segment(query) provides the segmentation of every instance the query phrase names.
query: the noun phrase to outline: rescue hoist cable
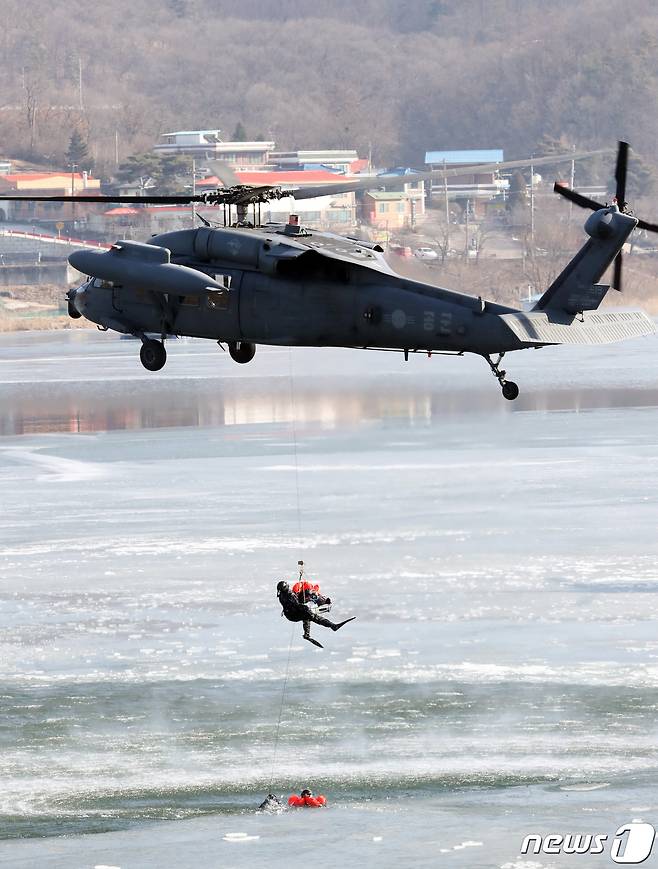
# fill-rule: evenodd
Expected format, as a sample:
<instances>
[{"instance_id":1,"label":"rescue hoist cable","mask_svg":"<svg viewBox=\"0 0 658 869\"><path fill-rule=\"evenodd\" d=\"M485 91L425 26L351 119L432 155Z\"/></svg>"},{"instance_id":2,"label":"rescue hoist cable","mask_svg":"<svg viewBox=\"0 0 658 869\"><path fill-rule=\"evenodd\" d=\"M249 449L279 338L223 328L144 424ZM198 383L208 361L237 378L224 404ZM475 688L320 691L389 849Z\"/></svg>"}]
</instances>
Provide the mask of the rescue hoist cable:
<instances>
[{"instance_id":1,"label":"rescue hoist cable","mask_svg":"<svg viewBox=\"0 0 658 869\"><path fill-rule=\"evenodd\" d=\"M289 375L289 395L294 462L295 480L295 489L298 537L301 542L302 524L297 441L296 418L296 404L295 400L292 355L292 348L288 347ZM281 724L289 673L294 636L295 624L292 622L288 653L275 736L274 743L272 764L268 786L268 791L271 792L274 780ZM303 560L298 561L300 581L303 582Z\"/></svg>"},{"instance_id":2,"label":"rescue hoist cable","mask_svg":"<svg viewBox=\"0 0 658 869\"><path fill-rule=\"evenodd\" d=\"M292 358L292 348L289 346L289 398L291 413L291 431L293 443L294 466L295 472L295 487L297 518L297 530L299 538L301 538L302 528L299 476L298 445L297 439L296 416L296 403L294 387L293 367ZM303 566L303 561L297 563Z\"/></svg>"},{"instance_id":3,"label":"rescue hoist cable","mask_svg":"<svg viewBox=\"0 0 658 869\"><path fill-rule=\"evenodd\" d=\"M289 672L294 634L294 623L291 628L291 632L285 673L282 691L279 711L274 741L273 756L268 785L268 793L272 793L275 772L280 729L284 705Z\"/></svg>"}]
</instances>

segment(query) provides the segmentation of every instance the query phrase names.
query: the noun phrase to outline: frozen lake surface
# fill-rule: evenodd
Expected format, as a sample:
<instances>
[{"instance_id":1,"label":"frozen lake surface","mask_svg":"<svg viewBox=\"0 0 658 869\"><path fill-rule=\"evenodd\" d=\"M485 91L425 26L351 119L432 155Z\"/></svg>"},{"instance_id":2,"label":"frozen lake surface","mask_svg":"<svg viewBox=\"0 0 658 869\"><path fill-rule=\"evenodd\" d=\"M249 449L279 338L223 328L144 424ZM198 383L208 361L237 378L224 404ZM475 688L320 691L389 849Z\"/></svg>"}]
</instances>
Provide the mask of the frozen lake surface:
<instances>
[{"instance_id":1,"label":"frozen lake surface","mask_svg":"<svg viewBox=\"0 0 658 869\"><path fill-rule=\"evenodd\" d=\"M5 335L0 338L0 774L0 864L15 867L287 866L301 858L321 867L357 862L366 866L550 867L583 859L518 854L528 833L607 833L635 818L658 821L658 595L658 340L653 338L601 348L559 348L512 354L504 361L522 396L506 403L482 360L412 357L372 352L262 348L249 366L237 366L211 342L170 342L168 366L156 375L141 370L137 343L94 333ZM331 618L358 617L336 635L314 626L324 651L301 642L301 627L280 619L275 582L294 577L298 557L335 602ZM253 812L271 785L282 796L306 786L328 795L328 810L266 817ZM276 760L274 740L288 658L289 673ZM586 858L589 865L611 865L608 855Z\"/></svg>"}]
</instances>

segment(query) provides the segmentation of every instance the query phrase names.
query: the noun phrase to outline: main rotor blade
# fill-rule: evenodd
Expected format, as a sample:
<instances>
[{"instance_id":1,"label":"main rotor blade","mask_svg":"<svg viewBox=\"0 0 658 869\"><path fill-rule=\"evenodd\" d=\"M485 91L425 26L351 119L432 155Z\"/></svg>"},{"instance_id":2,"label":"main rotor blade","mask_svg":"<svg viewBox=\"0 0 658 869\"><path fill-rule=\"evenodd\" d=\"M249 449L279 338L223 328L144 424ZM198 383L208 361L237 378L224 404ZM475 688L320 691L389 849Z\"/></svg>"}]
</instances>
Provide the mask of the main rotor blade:
<instances>
[{"instance_id":1,"label":"main rotor blade","mask_svg":"<svg viewBox=\"0 0 658 869\"><path fill-rule=\"evenodd\" d=\"M616 184L616 201L620 211L624 210L626 203L625 195L627 171L629 146L627 142L621 141L619 143L615 174Z\"/></svg>"},{"instance_id":2,"label":"main rotor blade","mask_svg":"<svg viewBox=\"0 0 658 869\"><path fill-rule=\"evenodd\" d=\"M362 190L375 190L384 186L391 189L398 189L410 183L428 180L440 180L472 173L488 173L506 169L550 165L609 153L609 149L559 154L546 157L458 167L399 175L388 175L370 176L357 180L345 180L339 183L284 190L275 185L251 187L247 185L232 186L194 195L153 195L149 196L84 194L77 196L19 196L0 194L3 200L18 201L137 204L184 205L195 203L206 204L249 204L288 195L300 200L322 196ZM587 207L603 207L588 205Z\"/></svg>"},{"instance_id":3,"label":"main rotor blade","mask_svg":"<svg viewBox=\"0 0 658 869\"><path fill-rule=\"evenodd\" d=\"M375 190L379 188L396 189L417 181L438 180L472 174L491 173L499 170L547 165L581 159L610 153L610 148L587 152L574 152L538 158L528 158L521 160L466 166L421 172L415 172L403 175L387 175L369 176L360 180L344 181L340 183L319 185L284 191L284 195L289 195L298 200L362 190Z\"/></svg>"},{"instance_id":4,"label":"main rotor blade","mask_svg":"<svg viewBox=\"0 0 658 869\"><path fill-rule=\"evenodd\" d=\"M612 284L613 287L620 292L622 291L622 270L623 256L621 250L614 259L614 272Z\"/></svg>"},{"instance_id":5,"label":"main rotor blade","mask_svg":"<svg viewBox=\"0 0 658 869\"><path fill-rule=\"evenodd\" d=\"M241 182L232 168L227 162L219 160L209 160L204 162L206 162L210 170L211 174L215 175L222 183L226 187L239 186Z\"/></svg>"},{"instance_id":6,"label":"main rotor blade","mask_svg":"<svg viewBox=\"0 0 658 869\"><path fill-rule=\"evenodd\" d=\"M562 185L555 183L554 186L554 192L558 193L576 204L582 207L588 208L596 211L605 207L605 205L597 202Z\"/></svg>"},{"instance_id":7,"label":"main rotor blade","mask_svg":"<svg viewBox=\"0 0 658 869\"><path fill-rule=\"evenodd\" d=\"M185 205L195 203L208 205L219 204L242 205L279 197L279 188L270 185L254 187L246 185L241 185L237 187L221 188L198 194L137 196L133 195L87 195L73 196L69 195L53 196L13 196L0 193L2 200L19 201L114 203L169 205Z\"/></svg>"},{"instance_id":8,"label":"main rotor blade","mask_svg":"<svg viewBox=\"0 0 658 869\"><path fill-rule=\"evenodd\" d=\"M654 224L640 219L637 224L637 228L638 228L653 232L658 233L658 224Z\"/></svg>"},{"instance_id":9,"label":"main rotor blade","mask_svg":"<svg viewBox=\"0 0 658 869\"><path fill-rule=\"evenodd\" d=\"M203 202L203 196L179 195L147 196L123 195L87 195L73 196L69 195L55 196L13 196L0 193L3 200L16 201L68 202L123 203L156 204L188 204L192 202Z\"/></svg>"}]
</instances>

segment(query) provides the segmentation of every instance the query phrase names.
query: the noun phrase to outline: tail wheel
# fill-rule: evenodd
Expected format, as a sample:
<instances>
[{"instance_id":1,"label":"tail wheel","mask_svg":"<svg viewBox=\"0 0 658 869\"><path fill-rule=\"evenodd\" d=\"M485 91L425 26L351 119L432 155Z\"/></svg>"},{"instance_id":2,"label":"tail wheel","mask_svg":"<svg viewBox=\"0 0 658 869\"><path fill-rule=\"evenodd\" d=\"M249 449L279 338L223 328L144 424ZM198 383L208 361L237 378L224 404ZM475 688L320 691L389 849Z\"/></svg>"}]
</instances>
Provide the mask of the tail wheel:
<instances>
[{"instance_id":1,"label":"tail wheel","mask_svg":"<svg viewBox=\"0 0 658 869\"><path fill-rule=\"evenodd\" d=\"M254 358L256 350L256 345L249 342L229 342L228 345L229 354L234 361L240 364L244 364L249 362Z\"/></svg>"},{"instance_id":2,"label":"tail wheel","mask_svg":"<svg viewBox=\"0 0 658 869\"><path fill-rule=\"evenodd\" d=\"M166 351L163 343L152 339L144 341L140 350L140 359L144 367L150 371L157 371L163 368L166 362Z\"/></svg>"},{"instance_id":3,"label":"tail wheel","mask_svg":"<svg viewBox=\"0 0 658 869\"><path fill-rule=\"evenodd\" d=\"M517 384L511 381L505 381L502 385L502 393L505 398L510 401L514 400L518 397L519 393L519 388Z\"/></svg>"}]
</instances>

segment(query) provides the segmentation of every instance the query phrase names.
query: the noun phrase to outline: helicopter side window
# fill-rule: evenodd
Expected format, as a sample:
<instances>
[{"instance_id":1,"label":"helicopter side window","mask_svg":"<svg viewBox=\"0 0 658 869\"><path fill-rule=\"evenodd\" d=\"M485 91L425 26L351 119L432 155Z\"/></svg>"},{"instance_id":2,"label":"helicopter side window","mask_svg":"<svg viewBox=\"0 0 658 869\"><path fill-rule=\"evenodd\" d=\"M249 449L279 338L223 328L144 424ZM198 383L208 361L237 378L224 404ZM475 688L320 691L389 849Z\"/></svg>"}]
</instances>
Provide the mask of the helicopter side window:
<instances>
[{"instance_id":1,"label":"helicopter side window","mask_svg":"<svg viewBox=\"0 0 658 869\"><path fill-rule=\"evenodd\" d=\"M229 308L230 298L230 294L228 289L224 289L220 290L208 290L206 300L207 307L214 310L226 310Z\"/></svg>"},{"instance_id":2,"label":"helicopter side window","mask_svg":"<svg viewBox=\"0 0 658 869\"><path fill-rule=\"evenodd\" d=\"M200 299L198 295L186 295L179 297L179 301L181 306L190 307L200 307Z\"/></svg>"},{"instance_id":3,"label":"helicopter side window","mask_svg":"<svg viewBox=\"0 0 658 869\"><path fill-rule=\"evenodd\" d=\"M230 305L230 292L232 276L221 274L214 274L213 277L216 283L220 285L223 289L215 290L208 290L206 298L206 304L208 308L216 310L227 310Z\"/></svg>"}]
</instances>

